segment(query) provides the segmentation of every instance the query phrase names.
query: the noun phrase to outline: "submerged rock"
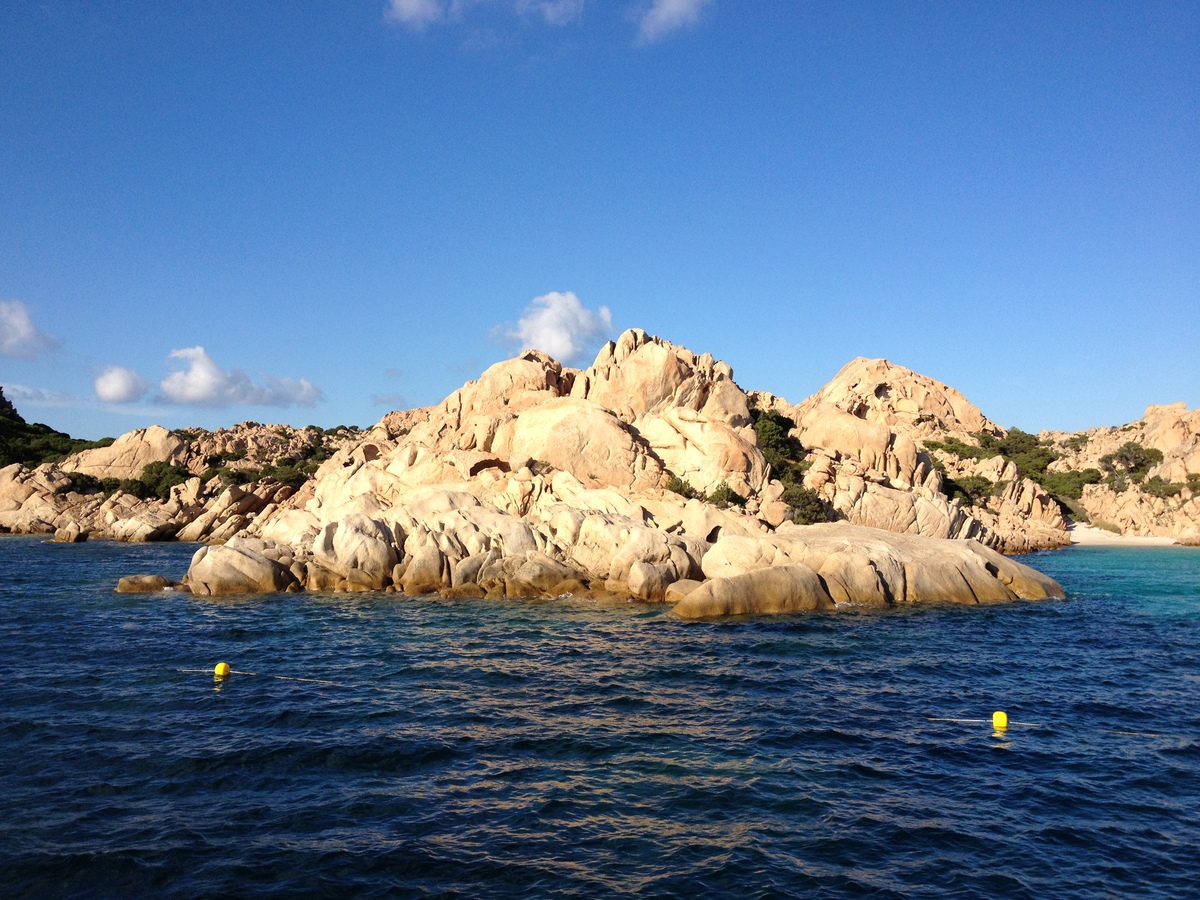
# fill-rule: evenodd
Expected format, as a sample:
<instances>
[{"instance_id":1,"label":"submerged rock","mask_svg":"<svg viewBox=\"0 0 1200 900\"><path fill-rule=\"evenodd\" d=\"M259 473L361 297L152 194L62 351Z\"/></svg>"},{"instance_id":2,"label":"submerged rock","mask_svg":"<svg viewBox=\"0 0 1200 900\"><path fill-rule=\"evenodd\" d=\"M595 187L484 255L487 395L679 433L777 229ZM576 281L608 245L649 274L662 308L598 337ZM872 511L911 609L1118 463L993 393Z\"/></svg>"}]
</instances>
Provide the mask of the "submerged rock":
<instances>
[{"instance_id":1,"label":"submerged rock","mask_svg":"<svg viewBox=\"0 0 1200 900\"><path fill-rule=\"evenodd\" d=\"M119 593L144 593L161 591L166 589L179 587L179 584L159 575L151 574L142 574L138 575L126 576L119 579L115 590Z\"/></svg>"}]
</instances>

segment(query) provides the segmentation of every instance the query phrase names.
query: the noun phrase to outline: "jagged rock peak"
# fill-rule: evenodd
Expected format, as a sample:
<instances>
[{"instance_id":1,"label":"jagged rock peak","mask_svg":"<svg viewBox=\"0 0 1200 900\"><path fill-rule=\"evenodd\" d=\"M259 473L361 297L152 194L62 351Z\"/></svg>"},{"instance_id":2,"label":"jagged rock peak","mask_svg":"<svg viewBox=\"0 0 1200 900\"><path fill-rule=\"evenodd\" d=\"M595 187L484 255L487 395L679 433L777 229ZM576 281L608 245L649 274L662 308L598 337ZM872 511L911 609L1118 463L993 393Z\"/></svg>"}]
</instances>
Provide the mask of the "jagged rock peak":
<instances>
[{"instance_id":1,"label":"jagged rock peak","mask_svg":"<svg viewBox=\"0 0 1200 900\"><path fill-rule=\"evenodd\" d=\"M834 405L858 418L900 430L912 436L923 436L937 432L963 434L985 431L997 435L1005 434L1004 429L988 419L958 391L943 383L886 360L859 357L846 364L828 384L796 408L800 417L821 403Z\"/></svg>"},{"instance_id":2,"label":"jagged rock peak","mask_svg":"<svg viewBox=\"0 0 1200 900\"><path fill-rule=\"evenodd\" d=\"M623 421L631 423L648 414L660 414L669 408L686 409L735 428L745 427L750 423L747 395L733 382L733 370L726 362L714 360L710 353L698 354L634 327L601 347L592 366L578 374L570 394L613 410Z\"/></svg>"}]
</instances>

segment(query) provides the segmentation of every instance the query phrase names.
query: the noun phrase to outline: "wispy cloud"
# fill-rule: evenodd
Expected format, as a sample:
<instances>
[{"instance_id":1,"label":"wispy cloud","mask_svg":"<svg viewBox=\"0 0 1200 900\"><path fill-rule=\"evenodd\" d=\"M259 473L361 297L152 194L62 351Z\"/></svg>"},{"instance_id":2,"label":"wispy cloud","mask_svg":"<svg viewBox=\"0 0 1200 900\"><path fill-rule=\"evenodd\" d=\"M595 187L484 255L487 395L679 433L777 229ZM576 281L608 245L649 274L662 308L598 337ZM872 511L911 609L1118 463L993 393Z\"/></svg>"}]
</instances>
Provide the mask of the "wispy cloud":
<instances>
[{"instance_id":1,"label":"wispy cloud","mask_svg":"<svg viewBox=\"0 0 1200 900\"><path fill-rule=\"evenodd\" d=\"M462 20L471 10L484 6L522 16L529 15L540 17L546 25L558 27L569 25L581 19L587 0L390 0L384 14L385 19L419 31L431 25Z\"/></svg>"},{"instance_id":2,"label":"wispy cloud","mask_svg":"<svg viewBox=\"0 0 1200 900\"><path fill-rule=\"evenodd\" d=\"M447 6L437 0L391 0L385 14L387 19L419 30L430 24L443 20L446 16Z\"/></svg>"},{"instance_id":3,"label":"wispy cloud","mask_svg":"<svg viewBox=\"0 0 1200 900\"><path fill-rule=\"evenodd\" d=\"M0 300L0 355L12 358L34 359L42 352L50 351L58 348L59 342L54 336L42 331L34 325L28 309L20 300Z\"/></svg>"},{"instance_id":4,"label":"wispy cloud","mask_svg":"<svg viewBox=\"0 0 1200 900\"><path fill-rule=\"evenodd\" d=\"M310 406L322 398L321 390L305 379L294 379L263 376L261 382L256 382L240 369L222 370L201 346L171 351L170 358L186 361L187 368L170 373L160 384L165 399L172 403L218 408L232 405L289 406L293 405Z\"/></svg>"},{"instance_id":5,"label":"wispy cloud","mask_svg":"<svg viewBox=\"0 0 1200 900\"><path fill-rule=\"evenodd\" d=\"M547 25L554 26L564 26L579 20L582 16L586 0L517 0L515 7L518 13L526 14L530 13L539 14Z\"/></svg>"},{"instance_id":6,"label":"wispy cloud","mask_svg":"<svg viewBox=\"0 0 1200 900\"><path fill-rule=\"evenodd\" d=\"M380 394L372 393L370 396L371 404L378 406L385 406L392 410L401 409L407 409L409 405L407 399L403 394L395 393L390 393Z\"/></svg>"},{"instance_id":7,"label":"wispy cloud","mask_svg":"<svg viewBox=\"0 0 1200 900\"><path fill-rule=\"evenodd\" d=\"M563 362L576 361L612 332L613 326L610 310L602 305L595 311L587 309L573 292L551 292L535 298L525 310L515 328L504 329L504 338L522 343L522 349L538 349Z\"/></svg>"},{"instance_id":8,"label":"wispy cloud","mask_svg":"<svg viewBox=\"0 0 1200 900\"><path fill-rule=\"evenodd\" d=\"M639 17L639 40L644 43L652 43L680 29L694 25L698 22L704 8L710 5L713 0L653 0Z\"/></svg>"},{"instance_id":9,"label":"wispy cloud","mask_svg":"<svg viewBox=\"0 0 1200 900\"><path fill-rule=\"evenodd\" d=\"M136 402L146 395L149 389L149 384L136 371L118 366L109 366L93 382L95 394L102 401L108 403L127 403Z\"/></svg>"},{"instance_id":10,"label":"wispy cloud","mask_svg":"<svg viewBox=\"0 0 1200 900\"><path fill-rule=\"evenodd\" d=\"M59 407L71 406L77 401L73 395L17 384L9 383L4 385L4 391L8 398L15 403L26 404L34 406Z\"/></svg>"}]
</instances>

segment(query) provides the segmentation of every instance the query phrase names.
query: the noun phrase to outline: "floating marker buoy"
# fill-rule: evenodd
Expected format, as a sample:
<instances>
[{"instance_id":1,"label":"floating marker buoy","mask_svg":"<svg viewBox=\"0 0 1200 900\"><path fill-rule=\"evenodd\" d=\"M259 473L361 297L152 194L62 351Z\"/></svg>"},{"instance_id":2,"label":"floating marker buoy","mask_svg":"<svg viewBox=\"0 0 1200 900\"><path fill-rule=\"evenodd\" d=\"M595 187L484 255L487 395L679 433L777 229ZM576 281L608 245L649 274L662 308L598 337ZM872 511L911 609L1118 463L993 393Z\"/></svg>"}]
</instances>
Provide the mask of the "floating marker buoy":
<instances>
[{"instance_id":1,"label":"floating marker buoy","mask_svg":"<svg viewBox=\"0 0 1200 900\"><path fill-rule=\"evenodd\" d=\"M214 677L220 679L228 677L231 673L231 668L227 662L219 662L214 669Z\"/></svg>"},{"instance_id":2,"label":"floating marker buoy","mask_svg":"<svg viewBox=\"0 0 1200 900\"><path fill-rule=\"evenodd\" d=\"M1003 711L995 711L992 716L992 723L994 728L999 731L1007 729L1008 725L1008 715Z\"/></svg>"}]
</instances>

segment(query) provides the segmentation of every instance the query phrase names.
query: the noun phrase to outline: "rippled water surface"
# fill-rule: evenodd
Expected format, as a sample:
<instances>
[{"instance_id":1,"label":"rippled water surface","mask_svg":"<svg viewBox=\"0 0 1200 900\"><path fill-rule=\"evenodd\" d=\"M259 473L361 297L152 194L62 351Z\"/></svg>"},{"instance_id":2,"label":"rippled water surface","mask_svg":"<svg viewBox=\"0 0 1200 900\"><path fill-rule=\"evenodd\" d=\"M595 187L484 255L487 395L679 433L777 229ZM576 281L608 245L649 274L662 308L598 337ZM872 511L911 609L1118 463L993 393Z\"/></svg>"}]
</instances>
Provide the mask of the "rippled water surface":
<instances>
[{"instance_id":1,"label":"rippled water surface","mask_svg":"<svg viewBox=\"0 0 1200 900\"><path fill-rule=\"evenodd\" d=\"M1200 550L1074 548L1026 559L1064 583L1064 602L683 623L662 607L620 603L398 600L389 595L291 595L217 602L177 594L119 595L111 591L119 575L145 571L181 576L192 545L54 545L23 537L0 540L0 889L4 896L590 895L703 896L1194 896L1200 879ZM210 670L221 659L242 673L216 684ZM989 723L996 708L1018 723L997 735Z\"/></svg>"}]
</instances>

